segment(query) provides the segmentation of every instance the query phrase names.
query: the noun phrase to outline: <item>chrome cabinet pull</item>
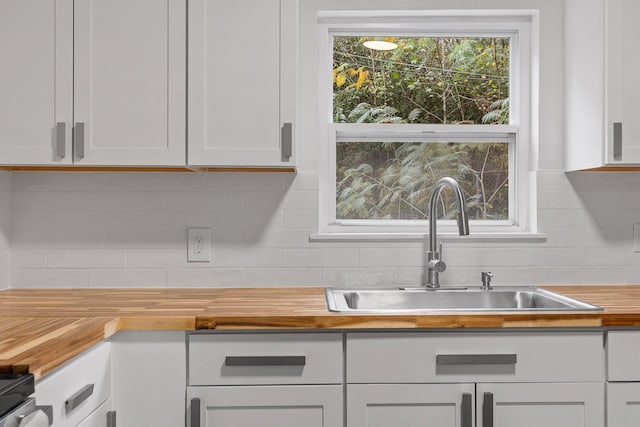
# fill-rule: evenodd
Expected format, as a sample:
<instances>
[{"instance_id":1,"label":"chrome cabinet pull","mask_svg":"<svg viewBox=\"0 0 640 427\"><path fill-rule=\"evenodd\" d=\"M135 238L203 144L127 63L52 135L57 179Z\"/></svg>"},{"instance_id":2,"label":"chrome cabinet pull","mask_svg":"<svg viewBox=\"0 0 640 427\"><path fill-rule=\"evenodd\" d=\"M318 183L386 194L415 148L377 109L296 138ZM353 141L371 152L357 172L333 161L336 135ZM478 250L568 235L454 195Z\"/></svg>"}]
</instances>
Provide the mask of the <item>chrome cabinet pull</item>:
<instances>
[{"instance_id":1,"label":"chrome cabinet pull","mask_svg":"<svg viewBox=\"0 0 640 427\"><path fill-rule=\"evenodd\" d=\"M93 394L94 388L94 384L88 384L85 386L65 401L65 407L67 413L73 410L86 400Z\"/></svg>"},{"instance_id":2,"label":"chrome cabinet pull","mask_svg":"<svg viewBox=\"0 0 640 427\"><path fill-rule=\"evenodd\" d=\"M463 393L462 397L461 412L461 427L472 427L472 414L473 410L472 405L472 393Z\"/></svg>"},{"instance_id":3,"label":"chrome cabinet pull","mask_svg":"<svg viewBox=\"0 0 640 427\"><path fill-rule=\"evenodd\" d=\"M228 366L305 366L306 362L306 356L247 356L249 357L241 356L227 356L225 360L225 365Z\"/></svg>"},{"instance_id":4,"label":"chrome cabinet pull","mask_svg":"<svg viewBox=\"0 0 640 427\"><path fill-rule=\"evenodd\" d=\"M110 411L106 413L107 418L107 422L106 426L109 427L116 427L116 411Z\"/></svg>"},{"instance_id":5,"label":"chrome cabinet pull","mask_svg":"<svg viewBox=\"0 0 640 427\"><path fill-rule=\"evenodd\" d=\"M482 427L493 427L493 393L485 392L483 402L483 414Z\"/></svg>"},{"instance_id":6,"label":"chrome cabinet pull","mask_svg":"<svg viewBox=\"0 0 640 427\"><path fill-rule=\"evenodd\" d=\"M85 134L85 126L84 122L79 122L75 124L74 141L74 152L75 156L82 160L85 156L85 148L84 144Z\"/></svg>"},{"instance_id":7,"label":"chrome cabinet pull","mask_svg":"<svg viewBox=\"0 0 640 427\"><path fill-rule=\"evenodd\" d=\"M57 122L55 130L55 153L58 158L64 158L66 155L66 143L65 139L66 133L66 122Z\"/></svg>"},{"instance_id":8,"label":"chrome cabinet pull","mask_svg":"<svg viewBox=\"0 0 640 427\"><path fill-rule=\"evenodd\" d=\"M439 365L508 365L517 363L517 354L445 354L436 356L436 364Z\"/></svg>"},{"instance_id":9,"label":"chrome cabinet pull","mask_svg":"<svg viewBox=\"0 0 640 427\"><path fill-rule=\"evenodd\" d=\"M613 122L613 156L614 160L618 161L622 161L622 122Z\"/></svg>"},{"instance_id":10,"label":"chrome cabinet pull","mask_svg":"<svg viewBox=\"0 0 640 427\"><path fill-rule=\"evenodd\" d=\"M200 399L198 398L193 398L192 400L191 398L190 416L191 420L190 427L200 427L201 424L200 419Z\"/></svg>"},{"instance_id":11,"label":"chrome cabinet pull","mask_svg":"<svg viewBox=\"0 0 640 427\"><path fill-rule=\"evenodd\" d=\"M281 130L281 146L282 160L287 161L291 158L292 154L293 135L292 132L292 123L284 123Z\"/></svg>"}]
</instances>

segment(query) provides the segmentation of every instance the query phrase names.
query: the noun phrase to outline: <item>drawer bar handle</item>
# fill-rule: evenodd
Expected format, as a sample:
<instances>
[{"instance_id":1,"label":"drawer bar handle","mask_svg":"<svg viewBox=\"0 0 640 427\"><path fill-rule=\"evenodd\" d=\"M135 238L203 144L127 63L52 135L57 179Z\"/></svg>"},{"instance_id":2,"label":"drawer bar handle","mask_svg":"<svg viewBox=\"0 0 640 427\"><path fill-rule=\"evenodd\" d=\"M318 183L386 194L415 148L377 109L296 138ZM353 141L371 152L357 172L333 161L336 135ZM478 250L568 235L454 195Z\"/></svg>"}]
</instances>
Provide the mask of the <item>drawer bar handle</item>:
<instances>
[{"instance_id":1,"label":"drawer bar handle","mask_svg":"<svg viewBox=\"0 0 640 427\"><path fill-rule=\"evenodd\" d=\"M622 122L613 122L613 140L614 138L613 156L615 161L622 161Z\"/></svg>"},{"instance_id":2,"label":"drawer bar handle","mask_svg":"<svg viewBox=\"0 0 640 427\"><path fill-rule=\"evenodd\" d=\"M85 155L85 122L78 122L75 127L74 140L74 150L75 154L78 159L84 159Z\"/></svg>"},{"instance_id":3,"label":"drawer bar handle","mask_svg":"<svg viewBox=\"0 0 640 427\"><path fill-rule=\"evenodd\" d=\"M494 424L493 419L493 402L494 398L493 393L485 392L484 394L482 415L482 427L493 427Z\"/></svg>"},{"instance_id":4,"label":"drawer bar handle","mask_svg":"<svg viewBox=\"0 0 640 427\"><path fill-rule=\"evenodd\" d=\"M190 427L201 427L200 417L201 407L201 402L199 398L191 398L190 415L191 420Z\"/></svg>"},{"instance_id":5,"label":"drawer bar handle","mask_svg":"<svg viewBox=\"0 0 640 427\"><path fill-rule=\"evenodd\" d=\"M472 404L472 393L463 393L462 397L461 412L461 427L472 427L472 415L473 411Z\"/></svg>"},{"instance_id":6,"label":"drawer bar handle","mask_svg":"<svg viewBox=\"0 0 640 427\"><path fill-rule=\"evenodd\" d=\"M225 360L225 365L228 366L306 366L306 356L227 356Z\"/></svg>"},{"instance_id":7,"label":"drawer bar handle","mask_svg":"<svg viewBox=\"0 0 640 427\"><path fill-rule=\"evenodd\" d=\"M106 415L107 417L107 422L106 427L117 427L117 424L116 411L108 411Z\"/></svg>"},{"instance_id":8,"label":"drawer bar handle","mask_svg":"<svg viewBox=\"0 0 640 427\"><path fill-rule=\"evenodd\" d=\"M517 354L460 354L462 355L454 354L436 355L436 364L439 365L511 365L517 363Z\"/></svg>"},{"instance_id":9,"label":"drawer bar handle","mask_svg":"<svg viewBox=\"0 0 640 427\"><path fill-rule=\"evenodd\" d=\"M64 158L66 155L66 122L57 122L55 129L56 133L55 140L55 153L58 158Z\"/></svg>"},{"instance_id":10,"label":"drawer bar handle","mask_svg":"<svg viewBox=\"0 0 640 427\"><path fill-rule=\"evenodd\" d=\"M94 384L88 384L85 386L65 401L65 407L67 413L73 410L86 400L93 394L94 388Z\"/></svg>"},{"instance_id":11,"label":"drawer bar handle","mask_svg":"<svg viewBox=\"0 0 640 427\"><path fill-rule=\"evenodd\" d=\"M289 161L292 156L293 134L292 123L284 123L281 129L281 156L283 161Z\"/></svg>"}]
</instances>

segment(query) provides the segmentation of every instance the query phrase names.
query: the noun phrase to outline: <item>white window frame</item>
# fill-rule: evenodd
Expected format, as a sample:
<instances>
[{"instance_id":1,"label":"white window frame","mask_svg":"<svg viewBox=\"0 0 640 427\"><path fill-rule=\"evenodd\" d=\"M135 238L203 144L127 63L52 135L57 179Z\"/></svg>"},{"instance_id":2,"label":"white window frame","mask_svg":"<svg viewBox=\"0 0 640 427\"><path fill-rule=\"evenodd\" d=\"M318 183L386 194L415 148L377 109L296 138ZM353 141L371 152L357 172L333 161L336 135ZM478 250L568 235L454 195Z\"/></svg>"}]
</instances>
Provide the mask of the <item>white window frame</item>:
<instances>
[{"instance_id":1,"label":"white window frame","mask_svg":"<svg viewBox=\"0 0 640 427\"><path fill-rule=\"evenodd\" d=\"M319 146L319 228L317 237L336 238L353 236L358 237L421 238L427 234L428 220L336 220L336 142L341 141L411 141L432 140L475 141L509 141L509 221L470 221L471 235L491 237L503 235L535 234L535 186L530 177L530 162L536 152L537 142L532 134L533 113L537 113L537 97L534 90L534 68L537 64L537 52L534 46L532 33L536 29L537 15L535 11L500 11L475 10L469 11L336 11L319 13L318 22L319 57L319 121L320 125ZM511 37L510 64L510 124L506 125L352 124L333 123L333 85L331 79L333 60L333 37L350 35L421 36ZM438 220L439 234L454 236L456 230L454 221Z\"/></svg>"}]
</instances>

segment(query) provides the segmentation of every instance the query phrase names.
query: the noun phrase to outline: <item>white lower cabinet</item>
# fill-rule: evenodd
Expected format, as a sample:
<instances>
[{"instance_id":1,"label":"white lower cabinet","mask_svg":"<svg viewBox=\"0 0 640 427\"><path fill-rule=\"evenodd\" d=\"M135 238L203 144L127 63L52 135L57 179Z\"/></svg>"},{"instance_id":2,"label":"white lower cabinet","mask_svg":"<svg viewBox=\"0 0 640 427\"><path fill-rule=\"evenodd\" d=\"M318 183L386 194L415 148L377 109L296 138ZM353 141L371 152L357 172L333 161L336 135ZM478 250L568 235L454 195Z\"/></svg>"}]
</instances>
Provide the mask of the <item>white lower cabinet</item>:
<instances>
[{"instance_id":1,"label":"white lower cabinet","mask_svg":"<svg viewBox=\"0 0 640 427\"><path fill-rule=\"evenodd\" d=\"M342 333L218 333L208 334L194 333L189 335L189 386L187 390L187 425L191 427L301 427L339 427L343 425L343 350Z\"/></svg>"},{"instance_id":2,"label":"white lower cabinet","mask_svg":"<svg viewBox=\"0 0 640 427\"><path fill-rule=\"evenodd\" d=\"M605 418L604 413L604 386L602 382L596 383L499 383L477 384L478 427L507 427L511 426L524 427L603 427Z\"/></svg>"},{"instance_id":3,"label":"white lower cabinet","mask_svg":"<svg viewBox=\"0 0 640 427\"><path fill-rule=\"evenodd\" d=\"M53 410L53 427L74 427L79 425L111 396L111 345L107 341L88 350L54 371L48 374L36 383L35 390L35 397L38 405L51 405Z\"/></svg>"},{"instance_id":4,"label":"white lower cabinet","mask_svg":"<svg viewBox=\"0 0 640 427\"><path fill-rule=\"evenodd\" d=\"M602 333L598 332L498 332L390 332L380 333L347 333L346 359L347 397L347 427L566 427L605 427L604 351Z\"/></svg>"},{"instance_id":5,"label":"white lower cabinet","mask_svg":"<svg viewBox=\"0 0 640 427\"><path fill-rule=\"evenodd\" d=\"M233 386L211 387L189 387L187 394L189 405L188 426L217 427L301 427L337 427L342 425L342 385L319 385L317 386Z\"/></svg>"},{"instance_id":6,"label":"white lower cabinet","mask_svg":"<svg viewBox=\"0 0 640 427\"><path fill-rule=\"evenodd\" d=\"M113 406L117 411L117 427L172 427L183 426L185 422L186 356L186 331L123 331L110 338L113 349Z\"/></svg>"},{"instance_id":7,"label":"white lower cabinet","mask_svg":"<svg viewBox=\"0 0 640 427\"><path fill-rule=\"evenodd\" d=\"M608 331L607 336L607 417L607 427L633 427L640 426L640 368L638 362L640 355L640 330L621 330L619 331Z\"/></svg>"},{"instance_id":8,"label":"white lower cabinet","mask_svg":"<svg viewBox=\"0 0 640 427\"><path fill-rule=\"evenodd\" d=\"M475 424L475 384L348 384L347 389L347 427L415 427L419 426L440 427L470 427Z\"/></svg>"}]
</instances>

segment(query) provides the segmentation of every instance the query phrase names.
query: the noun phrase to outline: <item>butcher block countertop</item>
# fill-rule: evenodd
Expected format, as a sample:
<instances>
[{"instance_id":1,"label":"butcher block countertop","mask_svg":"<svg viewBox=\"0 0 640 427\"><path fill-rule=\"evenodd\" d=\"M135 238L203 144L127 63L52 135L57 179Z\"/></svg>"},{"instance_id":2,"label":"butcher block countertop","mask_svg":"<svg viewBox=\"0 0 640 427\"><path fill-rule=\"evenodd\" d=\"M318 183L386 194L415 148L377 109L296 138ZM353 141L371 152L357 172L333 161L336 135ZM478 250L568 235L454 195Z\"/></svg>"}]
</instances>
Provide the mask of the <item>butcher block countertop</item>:
<instances>
[{"instance_id":1,"label":"butcher block countertop","mask_svg":"<svg viewBox=\"0 0 640 427\"><path fill-rule=\"evenodd\" d=\"M500 328L609 327L640 326L640 286L612 286L545 286L544 288L605 308L603 312L493 313L444 313L417 315L361 315L332 313L327 310L323 288L260 288L158 289L13 289L0 292L0 372L32 372L38 378L120 330L273 329L371 329L396 328Z\"/></svg>"}]
</instances>

